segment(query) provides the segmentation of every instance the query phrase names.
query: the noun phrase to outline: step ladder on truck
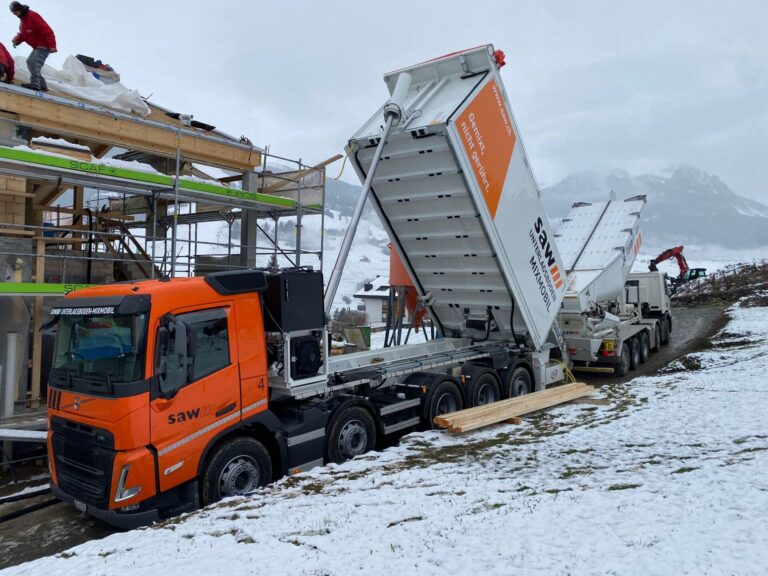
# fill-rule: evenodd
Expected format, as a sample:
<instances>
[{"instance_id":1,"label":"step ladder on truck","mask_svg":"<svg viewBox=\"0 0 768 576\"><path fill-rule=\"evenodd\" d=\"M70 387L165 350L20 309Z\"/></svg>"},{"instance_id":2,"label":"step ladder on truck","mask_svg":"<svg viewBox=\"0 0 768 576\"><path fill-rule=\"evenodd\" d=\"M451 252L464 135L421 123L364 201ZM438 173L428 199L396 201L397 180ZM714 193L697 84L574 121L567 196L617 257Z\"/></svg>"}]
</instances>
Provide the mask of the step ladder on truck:
<instances>
[{"instance_id":1,"label":"step ladder on truck","mask_svg":"<svg viewBox=\"0 0 768 576\"><path fill-rule=\"evenodd\" d=\"M329 462L339 462L380 446L385 438L432 424L436 416L540 389L564 380L564 351L551 330L567 288L567 277L498 72L503 61L490 44L443 57L385 75L391 97L349 141L347 152L365 186L324 295L322 274L308 269L219 272L200 278L180 278L92 287L69 294L51 310L58 325L49 396L49 448L53 494L86 512L120 527L140 526L228 496L247 493L277 478ZM365 200L371 200L441 337L428 342L340 356L329 356L326 322Z\"/></svg>"},{"instance_id":2,"label":"step ladder on truck","mask_svg":"<svg viewBox=\"0 0 768 576\"><path fill-rule=\"evenodd\" d=\"M645 363L650 354L669 342L672 325L669 282L663 272L632 273L631 271L642 242L640 227L641 213L646 202L645 196L636 196L623 201L612 199L604 202L575 203L555 235L570 279L558 319L574 370L611 373L621 377Z\"/></svg>"}]
</instances>

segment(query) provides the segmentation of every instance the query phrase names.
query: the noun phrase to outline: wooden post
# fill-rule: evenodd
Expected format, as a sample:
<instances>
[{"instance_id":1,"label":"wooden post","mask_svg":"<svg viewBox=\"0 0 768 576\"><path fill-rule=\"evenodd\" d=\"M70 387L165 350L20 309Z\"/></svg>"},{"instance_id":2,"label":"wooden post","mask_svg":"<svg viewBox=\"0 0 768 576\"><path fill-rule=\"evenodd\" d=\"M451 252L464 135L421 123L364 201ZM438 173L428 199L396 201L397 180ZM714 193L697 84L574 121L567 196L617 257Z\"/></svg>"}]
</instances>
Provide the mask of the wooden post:
<instances>
[{"instance_id":1,"label":"wooden post","mask_svg":"<svg viewBox=\"0 0 768 576\"><path fill-rule=\"evenodd\" d=\"M40 331L43 323L43 297L39 296L34 296L34 312L32 345L33 345L30 389L31 393L31 397L30 404L31 408L38 408L40 404L40 399L42 352L42 335ZM36 284L45 282L45 256L46 244L44 239L38 239L36 242L36 254L35 279Z\"/></svg>"}]
</instances>

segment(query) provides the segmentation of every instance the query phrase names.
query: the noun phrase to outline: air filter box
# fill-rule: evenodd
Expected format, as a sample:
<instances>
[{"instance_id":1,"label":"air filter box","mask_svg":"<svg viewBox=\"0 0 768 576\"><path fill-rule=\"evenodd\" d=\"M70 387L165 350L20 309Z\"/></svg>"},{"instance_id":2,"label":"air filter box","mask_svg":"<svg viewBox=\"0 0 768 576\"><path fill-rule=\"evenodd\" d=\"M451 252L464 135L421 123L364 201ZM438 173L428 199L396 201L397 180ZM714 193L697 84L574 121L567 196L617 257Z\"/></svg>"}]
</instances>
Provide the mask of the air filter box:
<instances>
[{"instance_id":1,"label":"air filter box","mask_svg":"<svg viewBox=\"0 0 768 576\"><path fill-rule=\"evenodd\" d=\"M298 270L289 270L267 275L267 289L264 295L265 312L264 316L265 328L267 332L292 332L317 329L322 329L325 324L325 318L323 298L323 281L322 272L300 269Z\"/></svg>"}]
</instances>

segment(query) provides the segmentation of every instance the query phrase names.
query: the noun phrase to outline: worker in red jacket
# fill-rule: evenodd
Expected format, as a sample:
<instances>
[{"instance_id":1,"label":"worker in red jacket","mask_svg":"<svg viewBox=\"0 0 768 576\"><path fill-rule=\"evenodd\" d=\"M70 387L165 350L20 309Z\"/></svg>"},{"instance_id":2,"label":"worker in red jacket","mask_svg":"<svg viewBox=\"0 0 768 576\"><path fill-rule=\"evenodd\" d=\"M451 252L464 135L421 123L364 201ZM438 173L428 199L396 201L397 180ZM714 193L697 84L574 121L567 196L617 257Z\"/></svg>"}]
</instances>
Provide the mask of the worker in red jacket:
<instances>
[{"instance_id":1,"label":"worker in red jacket","mask_svg":"<svg viewBox=\"0 0 768 576\"><path fill-rule=\"evenodd\" d=\"M9 84L13 82L15 74L15 67L14 60L4 45L0 41L0 81L4 82Z\"/></svg>"},{"instance_id":2,"label":"worker in red jacket","mask_svg":"<svg viewBox=\"0 0 768 576\"><path fill-rule=\"evenodd\" d=\"M41 73L45 61L50 54L57 51L55 35L50 27L40 15L25 5L15 1L10 4L10 11L20 19L19 33L13 39L13 46L16 47L24 41L34 49L26 61L31 77L30 83L22 84L23 87L35 90L48 91L47 84Z\"/></svg>"}]
</instances>

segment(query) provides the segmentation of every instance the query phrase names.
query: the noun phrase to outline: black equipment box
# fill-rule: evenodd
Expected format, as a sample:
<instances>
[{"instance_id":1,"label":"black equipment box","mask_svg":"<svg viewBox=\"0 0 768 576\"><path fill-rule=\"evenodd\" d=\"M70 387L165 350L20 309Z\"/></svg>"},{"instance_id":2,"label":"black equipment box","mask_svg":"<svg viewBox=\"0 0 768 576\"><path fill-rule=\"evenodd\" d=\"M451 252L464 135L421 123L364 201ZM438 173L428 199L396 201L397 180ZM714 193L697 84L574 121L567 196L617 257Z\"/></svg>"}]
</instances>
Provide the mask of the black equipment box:
<instances>
[{"instance_id":1,"label":"black equipment box","mask_svg":"<svg viewBox=\"0 0 768 576\"><path fill-rule=\"evenodd\" d=\"M325 324L325 319L323 289L323 277L321 271L303 270L291 270L267 275L267 289L263 295L265 307L264 321L266 332L292 332L305 330L322 329Z\"/></svg>"}]
</instances>

